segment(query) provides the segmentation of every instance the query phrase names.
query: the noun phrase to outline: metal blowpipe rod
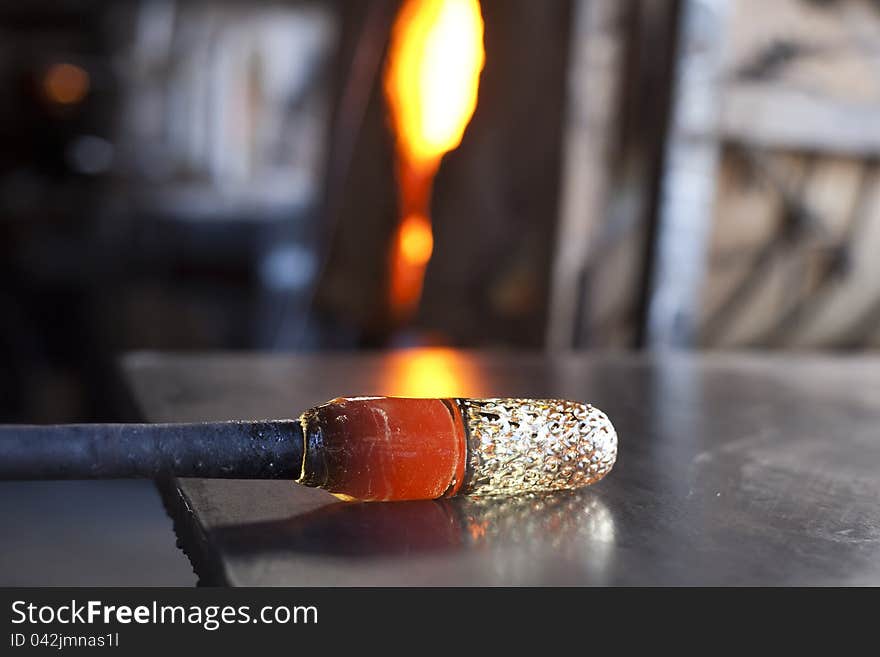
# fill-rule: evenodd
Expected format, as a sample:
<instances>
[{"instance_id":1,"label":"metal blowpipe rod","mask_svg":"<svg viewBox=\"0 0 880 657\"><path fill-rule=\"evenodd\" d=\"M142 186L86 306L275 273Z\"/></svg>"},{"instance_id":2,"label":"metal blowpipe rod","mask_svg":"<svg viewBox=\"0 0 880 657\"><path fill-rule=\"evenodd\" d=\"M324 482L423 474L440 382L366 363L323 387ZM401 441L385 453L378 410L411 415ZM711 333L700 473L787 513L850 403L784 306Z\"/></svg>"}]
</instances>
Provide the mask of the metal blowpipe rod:
<instances>
[{"instance_id":1,"label":"metal blowpipe rod","mask_svg":"<svg viewBox=\"0 0 880 657\"><path fill-rule=\"evenodd\" d=\"M185 477L285 479L327 490L344 499L373 500L432 499L462 494L487 496L570 489L595 483L611 470L617 455L617 435L606 415L588 404L554 399L433 399L382 397L338 398L303 412L298 419L169 424L0 425L0 480Z\"/></svg>"}]
</instances>

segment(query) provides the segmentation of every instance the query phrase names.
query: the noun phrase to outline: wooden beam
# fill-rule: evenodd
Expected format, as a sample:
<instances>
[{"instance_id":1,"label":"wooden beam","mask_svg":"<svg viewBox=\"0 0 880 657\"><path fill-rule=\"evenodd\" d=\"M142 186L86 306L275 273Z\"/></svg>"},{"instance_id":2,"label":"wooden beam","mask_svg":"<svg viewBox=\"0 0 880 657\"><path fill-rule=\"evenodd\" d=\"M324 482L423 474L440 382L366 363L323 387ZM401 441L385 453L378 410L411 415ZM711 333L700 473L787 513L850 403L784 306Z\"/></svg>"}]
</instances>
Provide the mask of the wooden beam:
<instances>
[{"instance_id":1,"label":"wooden beam","mask_svg":"<svg viewBox=\"0 0 880 657\"><path fill-rule=\"evenodd\" d=\"M589 260L593 238L604 218L619 102L625 43L624 16L628 3L615 0L577 0L574 10L569 75L561 190L560 213L552 280L547 332L547 346L551 349L571 348L574 344L579 310L582 306L584 268Z\"/></svg>"}]
</instances>

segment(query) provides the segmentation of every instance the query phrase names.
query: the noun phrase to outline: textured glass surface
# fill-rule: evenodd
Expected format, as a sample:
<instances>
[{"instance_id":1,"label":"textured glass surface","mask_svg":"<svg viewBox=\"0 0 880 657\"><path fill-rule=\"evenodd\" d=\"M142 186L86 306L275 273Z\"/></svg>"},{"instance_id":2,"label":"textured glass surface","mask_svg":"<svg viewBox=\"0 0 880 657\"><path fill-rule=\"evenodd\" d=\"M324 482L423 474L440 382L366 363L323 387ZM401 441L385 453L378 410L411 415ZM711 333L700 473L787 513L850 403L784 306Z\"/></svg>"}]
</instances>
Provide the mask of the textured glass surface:
<instances>
[{"instance_id":1,"label":"textured glass surface","mask_svg":"<svg viewBox=\"0 0 880 657\"><path fill-rule=\"evenodd\" d=\"M465 492L475 495L492 495L513 494L531 491L572 489L594 483L610 471L616 459L617 451L616 432L605 414L588 404L563 400L497 398L493 399L464 399L462 403L469 432L469 476Z\"/></svg>"}]
</instances>

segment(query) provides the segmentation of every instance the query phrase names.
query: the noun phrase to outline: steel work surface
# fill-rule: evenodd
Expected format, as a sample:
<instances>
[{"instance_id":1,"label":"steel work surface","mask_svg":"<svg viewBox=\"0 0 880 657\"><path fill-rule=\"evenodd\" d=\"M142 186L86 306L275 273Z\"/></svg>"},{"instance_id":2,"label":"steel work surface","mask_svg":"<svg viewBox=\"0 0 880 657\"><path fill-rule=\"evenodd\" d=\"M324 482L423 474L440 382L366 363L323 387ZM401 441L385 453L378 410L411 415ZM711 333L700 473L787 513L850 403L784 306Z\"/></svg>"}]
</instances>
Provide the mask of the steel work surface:
<instances>
[{"instance_id":1,"label":"steel work surface","mask_svg":"<svg viewBox=\"0 0 880 657\"><path fill-rule=\"evenodd\" d=\"M289 417L312 405L343 395L560 397L592 402L608 414L619 432L619 461L609 476L594 487L571 493L521 498L359 504L340 502L329 494L283 481L177 480L164 484L165 498L181 542L203 583L239 585L880 585L880 359L742 354L649 357L623 354L540 355L427 350L381 354L281 355L193 355L138 353L124 359L125 372L145 418L154 422Z\"/></svg>"}]
</instances>

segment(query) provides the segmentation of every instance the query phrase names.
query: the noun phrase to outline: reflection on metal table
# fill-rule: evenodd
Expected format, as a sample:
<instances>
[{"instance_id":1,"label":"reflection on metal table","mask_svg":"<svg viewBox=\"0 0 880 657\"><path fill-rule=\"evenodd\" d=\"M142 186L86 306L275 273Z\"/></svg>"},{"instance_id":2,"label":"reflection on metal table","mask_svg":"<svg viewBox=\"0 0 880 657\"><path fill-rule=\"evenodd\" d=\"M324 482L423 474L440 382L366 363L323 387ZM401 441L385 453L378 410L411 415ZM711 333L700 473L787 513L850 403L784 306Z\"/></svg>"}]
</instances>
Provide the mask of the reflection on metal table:
<instances>
[{"instance_id":1,"label":"reflection on metal table","mask_svg":"<svg viewBox=\"0 0 880 657\"><path fill-rule=\"evenodd\" d=\"M162 485L181 543L202 583L236 585L879 585L880 577L880 358L730 354L647 356L635 354L533 354L416 350L383 354L225 355L131 354L123 361L127 378L147 421L193 421L297 416L304 409L340 395L553 397L590 401L606 412L615 424L620 440L618 463L608 477L593 487L560 494L492 499L457 498L435 501L387 503L345 503L322 491L282 481L180 479Z\"/></svg>"}]
</instances>

